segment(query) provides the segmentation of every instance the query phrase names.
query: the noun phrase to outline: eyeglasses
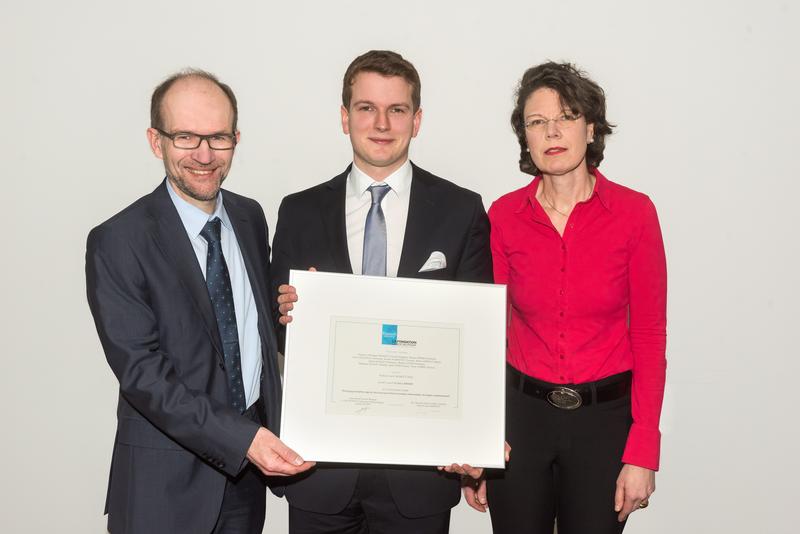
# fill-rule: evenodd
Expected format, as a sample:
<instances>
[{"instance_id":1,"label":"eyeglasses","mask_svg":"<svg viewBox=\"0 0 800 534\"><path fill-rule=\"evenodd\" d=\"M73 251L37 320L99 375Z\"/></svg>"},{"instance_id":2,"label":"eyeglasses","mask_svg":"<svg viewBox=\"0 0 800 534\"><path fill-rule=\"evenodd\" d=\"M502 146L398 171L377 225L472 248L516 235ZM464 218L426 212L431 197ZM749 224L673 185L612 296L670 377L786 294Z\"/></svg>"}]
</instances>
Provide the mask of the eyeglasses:
<instances>
[{"instance_id":1,"label":"eyeglasses","mask_svg":"<svg viewBox=\"0 0 800 534\"><path fill-rule=\"evenodd\" d=\"M236 144L236 140L235 135L218 133L207 135L202 135L191 132L178 132L171 134L157 128L155 128L160 134L172 140L174 148L191 150L196 149L200 146L203 140L207 141L209 147L213 150L232 150Z\"/></svg>"},{"instance_id":2,"label":"eyeglasses","mask_svg":"<svg viewBox=\"0 0 800 534\"><path fill-rule=\"evenodd\" d=\"M562 113L560 116L549 120L539 116L532 117L524 121L525 128L530 131L543 131L547 128L548 124L552 121L559 127L563 128L572 126L581 116L581 114Z\"/></svg>"}]
</instances>

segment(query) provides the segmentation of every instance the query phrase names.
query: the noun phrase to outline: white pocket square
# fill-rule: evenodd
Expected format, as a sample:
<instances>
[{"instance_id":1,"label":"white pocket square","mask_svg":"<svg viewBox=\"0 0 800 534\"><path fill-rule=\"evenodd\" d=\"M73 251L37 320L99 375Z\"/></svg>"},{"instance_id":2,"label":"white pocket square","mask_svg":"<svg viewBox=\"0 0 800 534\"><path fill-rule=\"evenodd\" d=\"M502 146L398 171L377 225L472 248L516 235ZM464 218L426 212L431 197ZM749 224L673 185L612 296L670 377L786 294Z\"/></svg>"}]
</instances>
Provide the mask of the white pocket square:
<instances>
[{"instance_id":1,"label":"white pocket square","mask_svg":"<svg viewBox=\"0 0 800 534\"><path fill-rule=\"evenodd\" d=\"M428 272L443 269L447 266L445 255L439 251L433 251L425 263L418 272Z\"/></svg>"}]
</instances>

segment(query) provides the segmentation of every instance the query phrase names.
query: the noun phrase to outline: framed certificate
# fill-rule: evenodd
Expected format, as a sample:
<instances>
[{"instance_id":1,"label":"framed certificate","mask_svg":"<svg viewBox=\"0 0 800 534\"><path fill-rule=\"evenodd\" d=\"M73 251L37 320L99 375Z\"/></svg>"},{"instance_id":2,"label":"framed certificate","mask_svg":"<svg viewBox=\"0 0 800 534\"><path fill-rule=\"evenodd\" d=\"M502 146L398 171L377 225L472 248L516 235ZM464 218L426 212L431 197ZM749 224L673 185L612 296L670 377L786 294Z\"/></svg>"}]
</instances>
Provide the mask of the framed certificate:
<instances>
[{"instance_id":1,"label":"framed certificate","mask_svg":"<svg viewBox=\"0 0 800 534\"><path fill-rule=\"evenodd\" d=\"M281 432L281 439L307 460L323 462L418 465L448 465L455 463L486 467L504 467L506 287L499 285L350 275L292 270L289 281L296 288L299 300L287 329Z\"/></svg>"}]
</instances>

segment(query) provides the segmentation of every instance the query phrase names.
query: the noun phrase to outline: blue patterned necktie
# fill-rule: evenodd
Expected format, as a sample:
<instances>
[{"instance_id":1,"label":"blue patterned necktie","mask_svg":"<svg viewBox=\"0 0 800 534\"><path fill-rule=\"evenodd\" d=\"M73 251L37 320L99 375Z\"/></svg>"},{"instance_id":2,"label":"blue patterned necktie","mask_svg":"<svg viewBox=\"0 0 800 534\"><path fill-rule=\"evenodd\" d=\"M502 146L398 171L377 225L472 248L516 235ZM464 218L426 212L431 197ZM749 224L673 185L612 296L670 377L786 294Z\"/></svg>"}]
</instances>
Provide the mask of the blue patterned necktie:
<instances>
[{"instance_id":1,"label":"blue patterned necktie","mask_svg":"<svg viewBox=\"0 0 800 534\"><path fill-rule=\"evenodd\" d=\"M247 407L242 376L239 338L229 272L222 252L221 241L221 220L216 217L206 223L200 234L208 243L206 271L206 282L209 294L213 307L223 347L225 368L228 382L231 406L240 413L244 413Z\"/></svg>"},{"instance_id":2,"label":"blue patterned necktie","mask_svg":"<svg viewBox=\"0 0 800 534\"><path fill-rule=\"evenodd\" d=\"M365 226L362 265L362 275L386 276L387 236L385 219L381 204L382 200L391 188L386 184L374 184L368 188L372 196L372 204L367 215Z\"/></svg>"}]
</instances>

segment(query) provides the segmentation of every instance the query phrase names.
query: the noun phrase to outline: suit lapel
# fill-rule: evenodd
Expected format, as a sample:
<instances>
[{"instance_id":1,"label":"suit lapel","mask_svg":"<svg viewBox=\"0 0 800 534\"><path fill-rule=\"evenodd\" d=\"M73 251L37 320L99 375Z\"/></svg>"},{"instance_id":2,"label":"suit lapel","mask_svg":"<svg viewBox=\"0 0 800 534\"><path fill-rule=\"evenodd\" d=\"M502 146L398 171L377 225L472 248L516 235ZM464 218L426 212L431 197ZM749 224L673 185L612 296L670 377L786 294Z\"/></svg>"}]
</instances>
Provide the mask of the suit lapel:
<instances>
[{"instance_id":1,"label":"suit lapel","mask_svg":"<svg viewBox=\"0 0 800 534\"><path fill-rule=\"evenodd\" d=\"M246 212L239 203L229 193L224 199L224 205L230 219L241 252L248 277L255 298L260 326L262 332L262 339L269 340L270 336L263 335L268 329L271 323L267 320L271 315L269 291L266 285L268 277L264 269L267 259L259 256L259 243L252 224ZM266 248L266 243L261 245Z\"/></svg>"},{"instance_id":2,"label":"suit lapel","mask_svg":"<svg viewBox=\"0 0 800 534\"><path fill-rule=\"evenodd\" d=\"M164 255L175 269L182 284L190 296L193 303L203 320L203 328L209 336L221 362L223 361L223 354L220 341L218 327L209 296L207 286L199 265L194 251L176 209L169 196L164 182L152 193L152 215L157 221L156 231L154 237L157 245Z\"/></svg>"},{"instance_id":3,"label":"suit lapel","mask_svg":"<svg viewBox=\"0 0 800 534\"><path fill-rule=\"evenodd\" d=\"M410 192L408 213L402 251L398 269L398 277L415 277L426 258L421 258L427 252L429 235L436 222L436 216L433 184L425 172L412 163L412 180Z\"/></svg>"},{"instance_id":4,"label":"suit lapel","mask_svg":"<svg viewBox=\"0 0 800 534\"><path fill-rule=\"evenodd\" d=\"M347 243L346 230L345 207L347 178L350 171L350 166L344 172L331 180L327 184L328 193L321 198L320 207L320 213L324 220L331 252L337 272L352 274L353 272Z\"/></svg>"}]
</instances>

